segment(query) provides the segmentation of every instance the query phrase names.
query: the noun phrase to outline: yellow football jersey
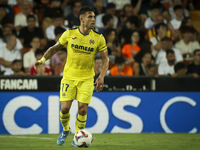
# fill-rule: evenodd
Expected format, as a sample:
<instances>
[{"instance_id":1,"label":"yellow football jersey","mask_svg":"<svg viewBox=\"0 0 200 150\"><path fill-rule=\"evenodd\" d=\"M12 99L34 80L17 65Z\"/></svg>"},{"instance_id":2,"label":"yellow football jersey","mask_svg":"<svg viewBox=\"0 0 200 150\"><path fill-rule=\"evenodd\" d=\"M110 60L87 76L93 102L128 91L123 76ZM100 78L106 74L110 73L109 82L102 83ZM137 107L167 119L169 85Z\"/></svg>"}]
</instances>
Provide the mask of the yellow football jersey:
<instances>
[{"instance_id":1,"label":"yellow football jersey","mask_svg":"<svg viewBox=\"0 0 200 150\"><path fill-rule=\"evenodd\" d=\"M63 78L65 78L71 80L78 80L82 81L88 79L93 78L95 74L94 71L94 64L95 66L94 58L97 52L106 50L107 48L106 44L105 39L102 34L101 34L94 30L91 30L89 34L85 35L80 32L79 26L75 28L69 29L63 33L61 37L59 39L60 44L62 45L66 45L67 51L67 60L64 69L63 74Z\"/></svg>"}]
</instances>

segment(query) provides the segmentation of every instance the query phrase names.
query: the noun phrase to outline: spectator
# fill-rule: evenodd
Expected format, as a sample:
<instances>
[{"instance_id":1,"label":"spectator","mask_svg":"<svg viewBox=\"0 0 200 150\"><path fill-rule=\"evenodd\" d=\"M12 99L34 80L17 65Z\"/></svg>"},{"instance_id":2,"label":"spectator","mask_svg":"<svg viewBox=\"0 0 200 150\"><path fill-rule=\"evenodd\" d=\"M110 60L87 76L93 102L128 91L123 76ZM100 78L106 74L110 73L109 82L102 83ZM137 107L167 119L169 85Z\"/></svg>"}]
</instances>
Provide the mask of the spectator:
<instances>
[{"instance_id":1,"label":"spectator","mask_svg":"<svg viewBox=\"0 0 200 150\"><path fill-rule=\"evenodd\" d=\"M137 62L135 62L133 67L134 73L134 75L138 76L139 75L145 75L147 76L148 75L148 71L151 75L152 74L154 73L148 70L150 69L151 61L151 57L152 59L151 53L147 52L143 54L141 63Z\"/></svg>"},{"instance_id":2,"label":"spectator","mask_svg":"<svg viewBox=\"0 0 200 150\"><path fill-rule=\"evenodd\" d=\"M11 34L13 34L12 29L9 27L11 26L5 25L2 27L2 38L0 38L0 44L1 46L5 45L6 47L6 42L4 40L5 36ZM23 47L19 39L17 37L16 41L17 39L17 43L15 48L13 49L16 49L21 50Z\"/></svg>"},{"instance_id":3,"label":"spectator","mask_svg":"<svg viewBox=\"0 0 200 150\"><path fill-rule=\"evenodd\" d=\"M99 30L100 31L98 32L103 34L104 31L109 28L113 28L114 24L114 20L112 15L108 14L109 15L104 15L102 19L103 25L104 23L104 28L102 28Z\"/></svg>"},{"instance_id":4,"label":"spectator","mask_svg":"<svg viewBox=\"0 0 200 150\"><path fill-rule=\"evenodd\" d=\"M107 0L109 4L110 3L115 3L116 7L116 11L117 10L119 11L123 9L123 5L124 6L127 4L131 4L131 0Z\"/></svg>"},{"instance_id":5,"label":"spectator","mask_svg":"<svg viewBox=\"0 0 200 150\"><path fill-rule=\"evenodd\" d=\"M100 14L105 13L105 9L104 5L103 0L94 0L95 9L94 7L95 11L95 15L96 15Z\"/></svg>"},{"instance_id":6,"label":"spectator","mask_svg":"<svg viewBox=\"0 0 200 150\"><path fill-rule=\"evenodd\" d=\"M75 26L79 26L80 25L80 21L78 17L79 12L82 6L81 1L75 1L73 2L71 8L72 6L72 13L70 13L65 19L65 23L67 20L68 23L66 24L64 24L70 28L74 27Z\"/></svg>"},{"instance_id":7,"label":"spectator","mask_svg":"<svg viewBox=\"0 0 200 150\"><path fill-rule=\"evenodd\" d=\"M61 50L57 52L58 58L59 56L60 63L55 65L54 70L53 68L54 72L54 75L63 75L64 67L66 62L67 56L67 52L66 48L62 48Z\"/></svg>"},{"instance_id":8,"label":"spectator","mask_svg":"<svg viewBox=\"0 0 200 150\"><path fill-rule=\"evenodd\" d=\"M2 23L2 27L7 26L9 26L11 29L13 34L17 34L17 33L14 26L14 19L11 17L9 16L7 16L3 18Z\"/></svg>"},{"instance_id":9,"label":"spectator","mask_svg":"<svg viewBox=\"0 0 200 150\"><path fill-rule=\"evenodd\" d=\"M161 39L167 36L170 36L169 31L168 33L166 24L162 23L160 23L156 25L155 28L156 35L150 39L150 41L152 44L152 50L153 48L152 53L152 54L155 58L158 52L161 48Z\"/></svg>"},{"instance_id":10,"label":"spectator","mask_svg":"<svg viewBox=\"0 0 200 150\"><path fill-rule=\"evenodd\" d=\"M98 77L100 74L102 70L103 64L102 58L100 57L95 57L95 68L94 69L95 73L95 77ZM108 70L107 69L106 76L110 75L110 71Z\"/></svg>"},{"instance_id":11,"label":"spectator","mask_svg":"<svg viewBox=\"0 0 200 150\"><path fill-rule=\"evenodd\" d=\"M167 61L166 58L166 50L171 49L174 51L175 55L175 59L177 61L175 61L176 63L184 60L183 59L183 58L181 53L179 49L173 48L172 47L172 43L170 38L166 37L165 37L161 39L161 48L157 55L156 60L156 64L158 64L158 65L163 61Z\"/></svg>"},{"instance_id":12,"label":"spectator","mask_svg":"<svg viewBox=\"0 0 200 150\"><path fill-rule=\"evenodd\" d=\"M15 16L14 20L15 26L16 31L19 32L21 28L27 26L27 16L30 14L32 14L30 11L31 5L29 1L28 0L24 0L23 3L22 12L16 15ZM34 15L36 19L36 26L40 25L39 24L38 21L37 16L33 14Z\"/></svg>"},{"instance_id":13,"label":"spectator","mask_svg":"<svg viewBox=\"0 0 200 150\"><path fill-rule=\"evenodd\" d=\"M43 18L47 17L52 18L55 13L62 13L61 6L61 0L50 0L50 6L45 8Z\"/></svg>"},{"instance_id":14,"label":"spectator","mask_svg":"<svg viewBox=\"0 0 200 150\"><path fill-rule=\"evenodd\" d=\"M197 73L187 74L186 75L187 71L187 67L185 63L181 62L180 62L176 64L175 64L174 68L175 72L172 76L173 77L178 77L187 76L185 75L191 76L195 78L198 78L198 74Z\"/></svg>"},{"instance_id":15,"label":"spectator","mask_svg":"<svg viewBox=\"0 0 200 150\"><path fill-rule=\"evenodd\" d=\"M5 7L6 13L7 15L11 17L14 17L13 10L11 6L9 5L8 4L8 0L0 0L0 5L3 5L4 9Z\"/></svg>"},{"instance_id":16,"label":"spectator","mask_svg":"<svg viewBox=\"0 0 200 150\"><path fill-rule=\"evenodd\" d=\"M54 31L56 27L62 27L67 30L69 28L64 26L64 21L63 14L61 13L57 13L55 14L54 15L52 19L52 26L48 27L46 30L46 36L48 39L49 40L54 40L56 36L55 35Z\"/></svg>"},{"instance_id":17,"label":"spectator","mask_svg":"<svg viewBox=\"0 0 200 150\"><path fill-rule=\"evenodd\" d=\"M127 18L126 19L131 16L136 15L138 14L135 14L133 6L129 3L128 3L124 5L123 6L123 10L122 8L123 14L123 16Z\"/></svg>"},{"instance_id":18,"label":"spectator","mask_svg":"<svg viewBox=\"0 0 200 150\"><path fill-rule=\"evenodd\" d=\"M130 4L125 4L123 8L123 13L121 17L120 18L120 22L119 20L120 23L117 28L117 33L121 34L119 33L121 33L123 29L127 19L132 16L136 14L134 14L134 9L132 5Z\"/></svg>"},{"instance_id":19,"label":"spectator","mask_svg":"<svg viewBox=\"0 0 200 150\"><path fill-rule=\"evenodd\" d=\"M178 29L180 28L182 21L184 17L183 16L183 7L181 5L177 5L175 6L174 7L174 11L176 15L176 17L171 20L168 25L168 26L172 32L173 36L175 40L178 38Z\"/></svg>"},{"instance_id":20,"label":"spectator","mask_svg":"<svg viewBox=\"0 0 200 150\"><path fill-rule=\"evenodd\" d=\"M146 29L150 29L151 28L156 24L157 24L157 19L159 15L160 17L160 4L155 4L151 6L151 17L148 17L146 20L144 25ZM166 25L167 22L164 18L164 22Z\"/></svg>"},{"instance_id":21,"label":"spectator","mask_svg":"<svg viewBox=\"0 0 200 150\"><path fill-rule=\"evenodd\" d=\"M176 43L175 46L178 49L180 49L181 53L185 59L187 59L191 57L193 57L193 53L195 49L199 49L200 47L199 43L196 41L192 41L192 32L190 27L183 27L185 28L181 31L183 39Z\"/></svg>"},{"instance_id":22,"label":"spectator","mask_svg":"<svg viewBox=\"0 0 200 150\"><path fill-rule=\"evenodd\" d=\"M160 3L160 0L150 0L145 2L141 5L141 7L140 11L142 22L143 22L145 21L147 17L151 17L152 15L150 10L151 10L152 5L156 4L160 4L160 12L168 22L170 19L169 13L168 13L163 4Z\"/></svg>"},{"instance_id":23,"label":"spectator","mask_svg":"<svg viewBox=\"0 0 200 150\"><path fill-rule=\"evenodd\" d=\"M167 61L163 61L159 64L158 69L158 74L161 75L173 75L174 73L175 58L175 54L173 50L169 49L167 50L166 51L166 55Z\"/></svg>"},{"instance_id":24,"label":"spectator","mask_svg":"<svg viewBox=\"0 0 200 150\"><path fill-rule=\"evenodd\" d=\"M21 76L25 75L23 71L22 70L22 61L21 60L17 60L17 59L12 62L11 70L8 70L4 72L4 75L14 75Z\"/></svg>"},{"instance_id":25,"label":"spectator","mask_svg":"<svg viewBox=\"0 0 200 150\"><path fill-rule=\"evenodd\" d=\"M31 45L31 49L27 52L24 54L23 59L23 64L25 71L25 73L28 73L29 69L36 61L35 54L36 50L40 48L41 42L40 38L38 37L34 37L31 42L30 45ZM50 61L48 60L44 63L49 64L50 64Z\"/></svg>"},{"instance_id":26,"label":"spectator","mask_svg":"<svg viewBox=\"0 0 200 150\"><path fill-rule=\"evenodd\" d=\"M22 12L23 5L23 1L25 0L16 0L17 2L18 3L14 6L13 7L13 11L14 15L16 15ZM30 8L30 12L33 12L32 8Z\"/></svg>"},{"instance_id":27,"label":"spectator","mask_svg":"<svg viewBox=\"0 0 200 150\"><path fill-rule=\"evenodd\" d=\"M158 75L157 65L155 64L151 64L150 63L149 68L147 71L148 76L153 76Z\"/></svg>"},{"instance_id":28,"label":"spectator","mask_svg":"<svg viewBox=\"0 0 200 150\"><path fill-rule=\"evenodd\" d=\"M63 0L63 4L62 2L61 7L64 12L64 17L68 16L71 12L72 13L71 3L73 3L73 1L71 0ZM93 0L92 0L92 4L93 2ZM90 7L95 7L93 6L92 6ZM82 3L83 5L83 0ZM86 0L88 1L90 0ZM88 6L88 5L87 4L87 6Z\"/></svg>"},{"instance_id":29,"label":"spectator","mask_svg":"<svg viewBox=\"0 0 200 150\"><path fill-rule=\"evenodd\" d=\"M40 45L41 47L39 48L43 49L47 42L44 36L42 29L38 27L36 27L36 19L34 15L29 14L27 17L27 27L23 27L20 31L19 36L19 38L21 42L24 46L24 47L29 48L31 48L31 45L30 44L33 38L35 37L39 37L41 41L41 45Z\"/></svg>"},{"instance_id":30,"label":"spectator","mask_svg":"<svg viewBox=\"0 0 200 150\"><path fill-rule=\"evenodd\" d=\"M102 22L102 18L104 15L111 14L112 15L114 20L114 26L112 27L116 29L118 24L118 19L115 15L114 17L115 13L116 10L115 9L115 4L113 3L108 3L106 7L106 9L105 13L100 14L96 16L96 18L95 22L96 20L95 24L97 28L97 30L99 30L104 27L103 23Z\"/></svg>"},{"instance_id":31,"label":"spectator","mask_svg":"<svg viewBox=\"0 0 200 150\"><path fill-rule=\"evenodd\" d=\"M140 34L138 30L134 30L134 32L133 30L130 39L129 37L130 41L129 40L128 44L126 44L123 46L122 51L123 55L128 63L130 63L134 61L134 58L137 53L140 52L141 49L139 45L140 41Z\"/></svg>"},{"instance_id":32,"label":"spectator","mask_svg":"<svg viewBox=\"0 0 200 150\"><path fill-rule=\"evenodd\" d=\"M47 64L43 64L39 66L38 66L36 70L35 69L34 65L32 65L29 69L29 75L45 76L49 76L53 73L51 73L51 69L50 66L46 65ZM37 61L41 59L43 57L44 53L42 50L38 49L38 51L37 49L35 53L36 61Z\"/></svg>"},{"instance_id":33,"label":"spectator","mask_svg":"<svg viewBox=\"0 0 200 150\"><path fill-rule=\"evenodd\" d=\"M11 70L12 62L16 59L21 59L21 55L19 50L17 49L15 49L17 43L16 38L16 36L12 34L9 34L5 36L5 40L4 40L6 43L6 47L4 44L1 48L0 53L0 61L1 69L0 67L1 72L2 72L6 71Z\"/></svg>"},{"instance_id":34,"label":"spectator","mask_svg":"<svg viewBox=\"0 0 200 150\"><path fill-rule=\"evenodd\" d=\"M176 17L176 15L174 11L174 6L179 5L183 6L182 0L172 0L172 4L169 8L168 10L171 17L171 19L177 18ZM183 8L184 17L189 17L189 13L187 9L185 8Z\"/></svg>"},{"instance_id":35,"label":"spectator","mask_svg":"<svg viewBox=\"0 0 200 150\"><path fill-rule=\"evenodd\" d=\"M117 57L116 56L115 61L116 66L115 66L110 69L111 76L132 76L133 74L133 69L129 66L125 65L125 59L122 57Z\"/></svg>"},{"instance_id":36,"label":"spectator","mask_svg":"<svg viewBox=\"0 0 200 150\"><path fill-rule=\"evenodd\" d=\"M200 75L200 49L196 49L196 51L195 49L193 54L194 60L192 64L188 65L188 72L186 73L190 74L194 74L195 72L199 77Z\"/></svg>"},{"instance_id":37,"label":"spectator","mask_svg":"<svg viewBox=\"0 0 200 150\"><path fill-rule=\"evenodd\" d=\"M133 30L138 30L139 28L139 20L137 16L131 16L127 18L122 30L120 34L121 40L121 44L123 45L125 41L127 41L130 37L130 32L131 34Z\"/></svg>"},{"instance_id":38,"label":"spectator","mask_svg":"<svg viewBox=\"0 0 200 150\"><path fill-rule=\"evenodd\" d=\"M181 25L178 31L179 40L183 39L182 38L181 31L184 30L185 25L186 26L190 27L193 35L192 38L193 41L198 40L198 32L193 26L192 21L190 17L185 17L182 21Z\"/></svg>"},{"instance_id":39,"label":"spectator","mask_svg":"<svg viewBox=\"0 0 200 150\"><path fill-rule=\"evenodd\" d=\"M106 42L108 50L108 55L119 56L121 56L121 48L120 44L117 40L117 35L116 30L112 28L109 28L105 30L104 35Z\"/></svg>"},{"instance_id":40,"label":"spectator","mask_svg":"<svg viewBox=\"0 0 200 150\"><path fill-rule=\"evenodd\" d=\"M4 8L5 6L4 5L0 5L0 29L2 26L2 21L3 19L6 15L6 9Z\"/></svg>"},{"instance_id":41,"label":"spectator","mask_svg":"<svg viewBox=\"0 0 200 150\"><path fill-rule=\"evenodd\" d=\"M46 48L44 49L45 51L50 47L54 45L59 39L63 32L65 32L65 29L61 27L56 27L54 30L54 32L55 36L56 36L54 40L52 40L48 41ZM50 58L51 64L52 72L54 72L55 65L61 63L61 62L56 52L51 59Z\"/></svg>"},{"instance_id":42,"label":"spectator","mask_svg":"<svg viewBox=\"0 0 200 150\"><path fill-rule=\"evenodd\" d=\"M173 76L171 77L178 77L185 76L187 72L187 68L186 64L182 62L179 62L175 64L174 69L175 73L171 75Z\"/></svg>"}]
</instances>

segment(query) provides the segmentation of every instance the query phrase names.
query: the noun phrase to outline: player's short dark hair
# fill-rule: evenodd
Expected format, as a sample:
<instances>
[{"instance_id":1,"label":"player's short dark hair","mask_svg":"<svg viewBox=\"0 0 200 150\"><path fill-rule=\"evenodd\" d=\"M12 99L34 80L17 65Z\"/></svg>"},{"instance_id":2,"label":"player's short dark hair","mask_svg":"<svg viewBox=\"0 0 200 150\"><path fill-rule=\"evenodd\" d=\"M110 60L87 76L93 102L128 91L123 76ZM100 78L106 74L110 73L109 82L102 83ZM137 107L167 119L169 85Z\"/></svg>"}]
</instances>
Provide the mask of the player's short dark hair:
<instances>
[{"instance_id":1,"label":"player's short dark hair","mask_svg":"<svg viewBox=\"0 0 200 150\"><path fill-rule=\"evenodd\" d=\"M13 18L9 16L5 16L2 20L2 25L3 27L8 24L14 24L14 19Z\"/></svg>"},{"instance_id":2,"label":"player's short dark hair","mask_svg":"<svg viewBox=\"0 0 200 150\"><path fill-rule=\"evenodd\" d=\"M112 18L113 20L113 16L110 14L106 14L108 15L104 15L102 18L102 21L105 27L107 24L107 22L111 20Z\"/></svg>"},{"instance_id":3,"label":"player's short dark hair","mask_svg":"<svg viewBox=\"0 0 200 150\"><path fill-rule=\"evenodd\" d=\"M160 40L163 42L164 41L171 42L171 39L170 38L166 36L167 37L164 37Z\"/></svg>"},{"instance_id":4,"label":"player's short dark hair","mask_svg":"<svg viewBox=\"0 0 200 150\"><path fill-rule=\"evenodd\" d=\"M31 18L34 18L32 19L36 20L36 17L34 15L30 14L27 16L27 20Z\"/></svg>"},{"instance_id":5,"label":"player's short dark hair","mask_svg":"<svg viewBox=\"0 0 200 150\"><path fill-rule=\"evenodd\" d=\"M184 69L187 68L186 64L182 62L179 62L175 64L174 69L177 74L178 70Z\"/></svg>"},{"instance_id":6,"label":"player's short dark hair","mask_svg":"<svg viewBox=\"0 0 200 150\"><path fill-rule=\"evenodd\" d=\"M171 49L167 49L166 51L166 55L170 54L174 54L174 51Z\"/></svg>"},{"instance_id":7,"label":"player's short dark hair","mask_svg":"<svg viewBox=\"0 0 200 150\"><path fill-rule=\"evenodd\" d=\"M37 49L35 52L35 56L40 55L44 55L44 51L40 49Z\"/></svg>"},{"instance_id":8,"label":"player's short dark hair","mask_svg":"<svg viewBox=\"0 0 200 150\"><path fill-rule=\"evenodd\" d=\"M54 13L52 16L53 19L59 18L63 18L64 17L62 13L60 12L56 12L58 13Z\"/></svg>"},{"instance_id":9,"label":"player's short dark hair","mask_svg":"<svg viewBox=\"0 0 200 150\"><path fill-rule=\"evenodd\" d=\"M195 49L193 53L193 55L197 55L195 54L200 51L200 49Z\"/></svg>"},{"instance_id":10,"label":"player's short dark hair","mask_svg":"<svg viewBox=\"0 0 200 150\"><path fill-rule=\"evenodd\" d=\"M22 60L16 59L13 61L12 60L12 65L13 65L18 62L22 63Z\"/></svg>"},{"instance_id":11,"label":"player's short dark hair","mask_svg":"<svg viewBox=\"0 0 200 150\"><path fill-rule=\"evenodd\" d=\"M124 57L115 57L115 64L120 64L120 65L124 63L125 63L125 61Z\"/></svg>"},{"instance_id":12,"label":"player's short dark hair","mask_svg":"<svg viewBox=\"0 0 200 150\"><path fill-rule=\"evenodd\" d=\"M153 4L151 7L151 10L158 9L160 10L161 6L161 4L159 3L155 3L157 4Z\"/></svg>"},{"instance_id":13,"label":"player's short dark hair","mask_svg":"<svg viewBox=\"0 0 200 150\"><path fill-rule=\"evenodd\" d=\"M156 35L158 34L157 30L162 26L166 27L167 30L167 25L164 23L159 23L155 25L155 29Z\"/></svg>"},{"instance_id":14,"label":"player's short dark hair","mask_svg":"<svg viewBox=\"0 0 200 150\"><path fill-rule=\"evenodd\" d=\"M182 9L184 8L180 5L175 5L173 9L174 11L174 12L178 10L178 9Z\"/></svg>"},{"instance_id":15,"label":"player's short dark hair","mask_svg":"<svg viewBox=\"0 0 200 150\"><path fill-rule=\"evenodd\" d=\"M188 33L192 33L192 31L191 27L187 26L185 26L181 28L181 33L183 34Z\"/></svg>"},{"instance_id":16,"label":"player's short dark hair","mask_svg":"<svg viewBox=\"0 0 200 150\"><path fill-rule=\"evenodd\" d=\"M63 27L56 27L54 30L54 34L57 36L59 34L61 34L66 31Z\"/></svg>"},{"instance_id":17,"label":"player's short dark hair","mask_svg":"<svg viewBox=\"0 0 200 150\"><path fill-rule=\"evenodd\" d=\"M95 14L95 12L94 8L87 6L83 6L80 10L78 16L79 18L80 16L80 15L84 14L89 11L93 11Z\"/></svg>"}]
</instances>

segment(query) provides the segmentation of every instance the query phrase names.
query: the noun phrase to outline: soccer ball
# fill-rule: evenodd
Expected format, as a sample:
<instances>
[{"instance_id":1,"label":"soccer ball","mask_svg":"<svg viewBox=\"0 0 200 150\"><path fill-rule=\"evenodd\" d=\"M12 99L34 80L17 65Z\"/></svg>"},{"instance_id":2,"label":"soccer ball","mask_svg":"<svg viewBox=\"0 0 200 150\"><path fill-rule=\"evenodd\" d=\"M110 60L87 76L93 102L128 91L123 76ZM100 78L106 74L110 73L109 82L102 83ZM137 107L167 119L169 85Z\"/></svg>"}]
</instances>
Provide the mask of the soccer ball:
<instances>
[{"instance_id":1,"label":"soccer ball","mask_svg":"<svg viewBox=\"0 0 200 150\"><path fill-rule=\"evenodd\" d=\"M92 144L93 140L93 138L92 134L88 131L84 129L82 130L80 130L76 133L75 133L74 137L74 141L77 146L80 147L88 147Z\"/></svg>"}]
</instances>

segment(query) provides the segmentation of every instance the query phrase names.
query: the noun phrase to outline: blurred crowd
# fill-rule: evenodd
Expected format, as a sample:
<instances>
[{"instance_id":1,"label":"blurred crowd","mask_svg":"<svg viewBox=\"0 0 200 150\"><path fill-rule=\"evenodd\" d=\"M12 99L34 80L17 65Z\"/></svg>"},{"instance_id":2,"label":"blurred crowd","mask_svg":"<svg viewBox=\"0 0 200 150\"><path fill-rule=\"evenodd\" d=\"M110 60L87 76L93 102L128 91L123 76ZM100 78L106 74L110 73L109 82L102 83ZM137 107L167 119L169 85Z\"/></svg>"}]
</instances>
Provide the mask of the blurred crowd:
<instances>
[{"instance_id":1,"label":"blurred crowd","mask_svg":"<svg viewBox=\"0 0 200 150\"><path fill-rule=\"evenodd\" d=\"M200 7L200 0L0 0L0 75L19 75L23 76L34 75L43 76L62 75L67 56L66 48L62 49L58 52L50 59L36 69L33 66L36 60L41 59L46 50L51 46L55 44L64 31L68 29L80 25L78 14L82 6L89 6L95 8L96 22L95 30L104 35L108 49L108 54L110 61L106 76L170 76L175 77L190 76L196 78L200 75ZM95 59L95 75L98 76L102 69L102 60L97 52Z\"/></svg>"}]
</instances>

